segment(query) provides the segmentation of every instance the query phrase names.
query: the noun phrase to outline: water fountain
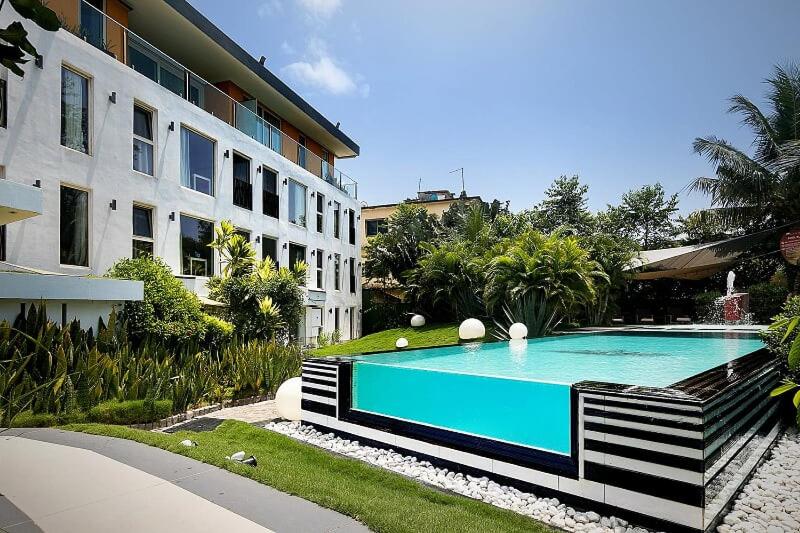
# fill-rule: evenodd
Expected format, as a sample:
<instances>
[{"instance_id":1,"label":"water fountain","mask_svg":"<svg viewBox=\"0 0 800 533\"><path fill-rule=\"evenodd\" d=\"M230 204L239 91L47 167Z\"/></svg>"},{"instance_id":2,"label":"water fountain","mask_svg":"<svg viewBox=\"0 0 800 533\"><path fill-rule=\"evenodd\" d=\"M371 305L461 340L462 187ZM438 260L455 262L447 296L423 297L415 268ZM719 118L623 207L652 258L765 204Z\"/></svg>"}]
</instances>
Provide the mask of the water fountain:
<instances>
[{"instance_id":1,"label":"water fountain","mask_svg":"<svg viewBox=\"0 0 800 533\"><path fill-rule=\"evenodd\" d=\"M750 325L754 323L753 318L753 314L749 312L749 293L738 293L734 292L735 273L731 271L727 275L726 290L726 294L716 299L708 312L706 316L699 317L702 323L711 324L736 325Z\"/></svg>"}]
</instances>

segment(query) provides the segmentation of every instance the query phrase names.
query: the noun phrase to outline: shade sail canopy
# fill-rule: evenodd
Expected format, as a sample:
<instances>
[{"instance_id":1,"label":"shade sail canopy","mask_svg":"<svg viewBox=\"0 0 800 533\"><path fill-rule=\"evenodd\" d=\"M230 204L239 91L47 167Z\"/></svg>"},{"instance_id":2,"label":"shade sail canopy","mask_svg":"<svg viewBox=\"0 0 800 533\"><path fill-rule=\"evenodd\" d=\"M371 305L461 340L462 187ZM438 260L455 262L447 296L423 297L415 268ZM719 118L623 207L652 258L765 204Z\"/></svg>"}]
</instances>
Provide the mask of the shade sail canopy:
<instances>
[{"instance_id":1,"label":"shade sail canopy","mask_svg":"<svg viewBox=\"0 0 800 533\"><path fill-rule=\"evenodd\" d=\"M641 251L626 270L634 272L633 278L641 280L667 278L691 280L697 280L706 278L723 270L735 264L741 255L750 250L753 246L773 233L769 231L714 242L663 249Z\"/></svg>"}]
</instances>

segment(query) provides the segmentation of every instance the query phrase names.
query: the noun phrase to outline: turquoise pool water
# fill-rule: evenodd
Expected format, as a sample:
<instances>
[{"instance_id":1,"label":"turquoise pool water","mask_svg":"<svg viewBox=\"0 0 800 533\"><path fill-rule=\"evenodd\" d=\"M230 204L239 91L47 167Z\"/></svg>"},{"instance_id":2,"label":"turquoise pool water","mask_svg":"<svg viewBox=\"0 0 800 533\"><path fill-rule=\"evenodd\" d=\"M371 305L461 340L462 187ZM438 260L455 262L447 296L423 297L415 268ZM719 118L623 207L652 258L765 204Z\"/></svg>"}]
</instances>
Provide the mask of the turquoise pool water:
<instances>
[{"instance_id":1,"label":"turquoise pool water","mask_svg":"<svg viewBox=\"0 0 800 533\"><path fill-rule=\"evenodd\" d=\"M575 334L510 343L504 342L405 351L356 357L353 367L353 408L365 411L566 454L571 452L570 384L585 380L657 387L665 387L763 347L763 343L755 336L693 335L667 333L662 335L610 334Z\"/></svg>"}]
</instances>

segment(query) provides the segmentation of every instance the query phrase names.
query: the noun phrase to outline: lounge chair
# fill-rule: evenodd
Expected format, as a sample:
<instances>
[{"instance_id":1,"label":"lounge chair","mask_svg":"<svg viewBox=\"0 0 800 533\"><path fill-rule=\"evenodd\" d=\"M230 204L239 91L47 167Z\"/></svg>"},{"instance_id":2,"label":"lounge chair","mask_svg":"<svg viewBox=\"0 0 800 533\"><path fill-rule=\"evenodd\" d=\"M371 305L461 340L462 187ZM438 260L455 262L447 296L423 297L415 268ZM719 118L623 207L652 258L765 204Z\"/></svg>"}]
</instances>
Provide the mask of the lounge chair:
<instances>
[{"instance_id":1,"label":"lounge chair","mask_svg":"<svg viewBox=\"0 0 800 533\"><path fill-rule=\"evenodd\" d=\"M650 316L643 317L639 319L640 324L654 325L655 323L654 318L651 314Z\"/></svg>"},{"instance_id":2,"label":"lounge chair","mask_svg":"<svg viewBox=\"0 0 800 533\"><path fill-rule=\"evenodd\" d=\"M692 324L692 320L690 317L686 316L676 317L676 323L679 324L687 325Z\"/></svg>"},{"instance_id":3,"label":"lounge chair","mask_svg":"<svg viewBox=\"0 0 800 533\"><path fill-rule=\"evenodd\" d=\"M624 319L623 317L614 317L611 319L612 325L623 325L625 324Z\"/></svg>"}]
</instances>

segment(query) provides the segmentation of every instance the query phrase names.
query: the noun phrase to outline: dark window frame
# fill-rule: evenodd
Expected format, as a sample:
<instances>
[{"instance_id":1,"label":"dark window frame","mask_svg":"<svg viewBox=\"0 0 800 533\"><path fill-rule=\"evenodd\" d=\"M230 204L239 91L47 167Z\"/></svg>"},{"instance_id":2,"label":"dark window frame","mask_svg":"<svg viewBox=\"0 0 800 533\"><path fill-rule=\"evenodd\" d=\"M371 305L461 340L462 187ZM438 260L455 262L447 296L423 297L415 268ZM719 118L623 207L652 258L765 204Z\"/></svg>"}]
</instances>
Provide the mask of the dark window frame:
<instances>
[{"instance_id":1,"label":"dark window frame","mask_svg":"<svg viewBox=\"0 0 800 533\"><path fill-rule=\"evenodd\" d=\"M214 237L214 222L209 220L181 213L180 218L181 225L180 230L181 273L184 275L191 275L203 277L213 277L215 270L215 261L213 249L208 246L200 247L201 250L209 255L206 257L190 257L184 248L185 240L190 237L184 237L184 219L190 220L206 224L210 224L210 231L208 237L208 243L212 242ZM194 264L193 260L205 260L205 274L199 274L195 273ZM189 259L189 264L184 260ZM203 243L198 240L199 245Z\"/></svg>"},{"instance_id":2,"label":"dark window frame","mask_svg":"<svg viewBox=\"0 0 800 533\"><path fill-rule=\"evenodd\" d=\"M91 206L90 191L77 187L61 183L60 188L59 217L59 264L69 266L88 267L90 262L90 248ZM71 222L65 219L65 190L69 189L85 196L85 228L83 232L84 246L76 254L83 257L75 258L76 252L74 243L65 250L65 245L70 244L65 242L65 238L71 233L73 238L77 236L77 231L70 231L70 226L76 226L76 219Z\"/></svg>"},{"instance_id":3,"label":"dark window frame","mask_svg":"<svg viewBox=\"0 0 800 533\"><path fill-rule=\"evenodd\" d=\"M134 108L133 113L134 119L132 131L133 139L133 159L132 163L134 171L151 176L155 176L156 145L155 140L156 124L155 115L155 111L151 108L138 102L134 102ZM149 172L145 169L137 168L137 160L136 156L137 142L150 146L150 158L151 168ZM136 132L136 116L137 108L143 112L148 116L150 138L148 139L146 135L142 135Z\"/></svg>"},{"instance_id":4,"label":"dark window frame","mask_svg":"<svg viewBox=\"0 0 800 533\"><path fill-rule=\"evenodd\" d=\"M244 155L234 151L233 154L231 166L233 194L233 204L238 207L252 211L253 204L252 165L252 160ZM246 177L237 176L237 162L238 164L238 170L246 169Z\"/></svg>"},{"instance_id":5,"label":"dark window frame","mask_svg":"<svg viewBox=\"0 0 800 533\"><path fill-rule=\"evenodd\" d=\"M155 247L154 208L150 206L134 203L132 207L132 258L140 257L144 251L146 254L148 247L150 256L155 256ZM148 212L150 236L137 233L136 222L136 210Z\"/></svg>"},{"instance_id":6,"label":"dark window frame","mask_svg":"<svg viewBox=\"0 0 800 533\"><path fill-rule=\"evenodd\" d=\"M262 213L267 216L278 219L280 215L279 177L278 172L266 166L262 166ZM267 185L268 181L274 182L273 190L268 190Z\"/></svg>"}]
</instances>

